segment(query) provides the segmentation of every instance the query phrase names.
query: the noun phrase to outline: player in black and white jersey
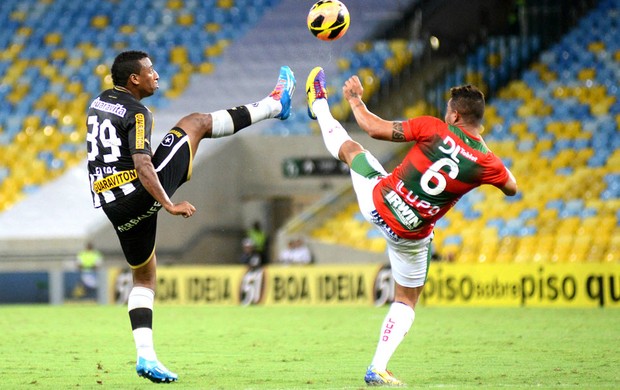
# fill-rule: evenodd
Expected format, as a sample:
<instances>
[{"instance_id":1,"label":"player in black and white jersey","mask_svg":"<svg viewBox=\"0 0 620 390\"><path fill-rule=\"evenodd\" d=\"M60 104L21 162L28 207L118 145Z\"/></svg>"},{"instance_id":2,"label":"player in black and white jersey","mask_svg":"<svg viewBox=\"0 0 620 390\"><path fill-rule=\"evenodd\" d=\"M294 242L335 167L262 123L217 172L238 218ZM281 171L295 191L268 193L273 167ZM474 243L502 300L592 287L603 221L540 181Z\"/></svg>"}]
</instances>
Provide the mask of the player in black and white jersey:
<instances>
[{"instance_id":1,"label":"player in black and white jersey","mask_svg":"<svg viewBox=\"0 0 620 390\"><path fill-rule=\"evenodd\" d=\"M137 374L156 382L175 382L178 377L158 361L153 344L152 325L154 294L156 285L156 264L155 245L157 214L162 207L171 214L190 218L196 209L189 201L172 202L171 197L182 184L191 178L192 160L202 139L228 136L256 122L270 118L288 119L291 109L291 100L295 87L295 77L288 66L281 67L278 81L275 88L268 96L257 102L211 113L192 113L182 118L165 136L156 150L150 143L153 126L153 114L140 100L154 94L158 88L159 77L147 53L140 51L125 51L116 56L111 70L114 87L101 93L90 105L87 115L87 144L89 177L94 206L102 208L114 227L127 261L132 269L134 285L128 298L128 310L137 352Z\"/></svg>"}]
</instances>

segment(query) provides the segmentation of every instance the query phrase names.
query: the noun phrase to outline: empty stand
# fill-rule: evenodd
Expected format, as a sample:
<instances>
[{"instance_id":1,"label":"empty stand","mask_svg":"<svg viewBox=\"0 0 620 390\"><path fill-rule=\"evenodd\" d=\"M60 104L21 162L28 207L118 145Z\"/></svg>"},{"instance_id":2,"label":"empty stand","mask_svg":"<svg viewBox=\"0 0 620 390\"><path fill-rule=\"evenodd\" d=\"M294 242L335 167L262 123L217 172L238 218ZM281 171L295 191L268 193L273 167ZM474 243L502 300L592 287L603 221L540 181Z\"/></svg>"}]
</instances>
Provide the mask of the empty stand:
<instances>
[{"instance_id":1,"label":"empty stand","mask_svg":"<svg viewBox=\"0 0 620 390\"><path fill-rule=\"evenodd\" d=\"M617 39L620 20L620 1L606 0L581 20L578 25L553 46L534 57L540 47L539 38L493 37L467 57L466 61L433 88L427 91L426 102L418 102L405 110L406 118L434 112L432 107L445 107L446 94L451 86L473 82L486 91L507 82L488 103L485 119L485 139L492 150L502 158L516 176L520 189L518 196L506 199L497 189L484 187L467 194L438 224L434 244L435 251L445 260L465 263L520 262L618 262L620 254L620 82L620 44ZM360 223L353 206L314 231L313 236L319 239L327 239L362 249L383 251L385 246L370 246L376 235L368 223ZM517 78L519 67L533 59L533 63Z\"/></svg>"},{"instance_id":2,"label":"empty stand","mask_svg":"<svg viewBox=\"0 0 620 390\"><path fill-rule=\"evenodd\" d=\"M0 212L7 209L43 184L85 159L85 114L89 103L100 91L112 86L109 66L117 52L128 49L146 50L156 62L163 93L149 98L149 107L155 110L166 108L170 100L180 96L187 88L191 74L212 72L214 64L230 42L248 30L266 9L276 4L279 0L194 1L182 2L173 0L101 2L51 1L27 1L9 0L0 4L0 17L4 22L0 37L0 47L6 48L0 52L0 102L3 114L0 119Z\"/></svg>"}]
</instances>

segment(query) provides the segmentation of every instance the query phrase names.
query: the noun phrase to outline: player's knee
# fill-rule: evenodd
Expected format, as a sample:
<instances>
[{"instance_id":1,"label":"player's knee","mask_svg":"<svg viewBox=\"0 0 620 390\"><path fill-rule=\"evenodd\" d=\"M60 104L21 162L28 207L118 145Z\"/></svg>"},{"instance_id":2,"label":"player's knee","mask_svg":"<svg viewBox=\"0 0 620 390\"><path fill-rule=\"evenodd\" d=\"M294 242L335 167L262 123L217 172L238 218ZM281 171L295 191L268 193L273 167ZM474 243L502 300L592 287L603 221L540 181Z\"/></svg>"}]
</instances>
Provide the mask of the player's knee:
<instances>
[{"instance_id":1,"label":"player's knee","mask_svg":"<svg viewBox=\"0 0 620 390\"><path fill-rule=\"evenodd\" d=\"M176 126L182 129L189 135L194 135L200 138L210 137L211 133L212 125L212 119L210 114L194 112L184 117L178 122Z\"/></svg>"},{"instance_id":2,"label":"player's knee","mask_svg":"<svg viewBox=\"0 0 620 390\"><path fill-rule=\"evenodd\" d=\"M424 286L417 287L411 288L402 286L396 283L395 288L395 292L394 301L400 302L415 309L420 296L422 292Z\"/></svg>"},{"instance_id":3,"label":"player's knee","mask_svg":"<svg viewBox=\"0 0 620 390\"><path fill-rule=\"evenodd\" d=\"M341 146L339 152L339 159L346 163L350 166L355 156L364 151L363 147L358 142L351 140L346 140Z\"/></svg>"}]
</instances>

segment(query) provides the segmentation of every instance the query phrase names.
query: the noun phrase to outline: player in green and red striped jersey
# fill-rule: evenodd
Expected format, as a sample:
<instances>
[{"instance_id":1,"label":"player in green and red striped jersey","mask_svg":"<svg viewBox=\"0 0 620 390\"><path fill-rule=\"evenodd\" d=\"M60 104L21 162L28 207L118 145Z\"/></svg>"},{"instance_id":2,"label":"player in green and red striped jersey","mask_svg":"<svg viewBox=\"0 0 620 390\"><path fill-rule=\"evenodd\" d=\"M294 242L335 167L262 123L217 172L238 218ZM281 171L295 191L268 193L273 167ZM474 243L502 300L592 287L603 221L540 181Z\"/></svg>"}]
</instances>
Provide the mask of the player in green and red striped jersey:
<instances>
[{"instance_id":1,"label":"player in green and red striped jersey","mask_svg":"<svg viewBox=\"0 0 620 390\"><path fill-rule=\"evenodd\" d=\"M444 121L427 116L401 121L384 120L368 110L362 100L363 88L358 76L353 76L346 81L343 87L344 96L350 105L358 125L373 138L395 142L415 142L401 163L389 174L371 154L352 138L330 112L323 68L317 67L310 72L306 85L309 117L318 120L326 147L333 156L348 164L361 212L385 237L395 286L394 302L384 320L375 354L365 376L365 381L370 385L398 385L403 384L387 370L388 361L412 325L415 317L415 307L425 284L430 256L430 248L435 222L449 211L464 194L483 184L493 185L510 197L517 193L516 180L500 159L489 150L481 136L485 102L483 93L471 85L451 88Z\"/></svg>"}]
</instances>

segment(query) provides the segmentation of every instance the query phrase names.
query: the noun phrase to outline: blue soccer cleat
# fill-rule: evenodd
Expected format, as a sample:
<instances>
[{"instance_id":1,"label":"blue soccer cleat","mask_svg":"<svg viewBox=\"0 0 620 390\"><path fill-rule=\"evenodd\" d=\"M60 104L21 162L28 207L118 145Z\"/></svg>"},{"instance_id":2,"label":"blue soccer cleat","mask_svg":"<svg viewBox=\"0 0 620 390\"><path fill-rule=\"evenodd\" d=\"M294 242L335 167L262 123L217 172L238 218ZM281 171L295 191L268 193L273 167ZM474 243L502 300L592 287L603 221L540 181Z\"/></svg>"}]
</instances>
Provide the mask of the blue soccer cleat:
<instances>
[{"instance_id":1,"label":"blue soccer cleat","mask_svg":"<svg viewBox=\"0 0 620 390\"><path fill-rule=\"evenodd\" d=\"M320 67L316 67L311 70L306 82L306 89L308 109L308 114L311 119L317 119L317 118L312 109L312 105L316 99L327 98L327 91L325 83L326 83L324 70Z\"/></svg>"},{"instance_id":2,"label":"blue soccer cleat","mask_svg":"<svg viewBox=\"0 0 620 390\"><path fill-rule=\"evenodd\" d=\"M147 360L141 357L139 357L136 365L136 369L138 376L146 378L153 382L158 383L167 383L174 382L178 380L178 375L168 370L163 364L156 360Z\"/></svg>"},{"instance_id":3,"label":"blue soccer cleat","mask_svg":"<svg viewBox=\"0 0 620 390\"><path fill-rule=\"evenodd\" d=\"M284 121L291 115L291 101L296 85L296 80L292 71L288 66L283 66L280 68L279 79L274 89L269 96L275 100L279 100L282 105L282 109L279 114L274 117Z\"/></svg>"},{"instance_id":4,"label":"blue soccer cleat","mask_svg":"<svg viewBox=\"0 0 620 390\"><path fill-rule=\"evenodd\" d=\"M383 371L377 371L371 364L368 368L364 378L365 382L370 386L404 386L403 382L394 377L391 372L387 370Z\"/></svg>"}]
</instances>

